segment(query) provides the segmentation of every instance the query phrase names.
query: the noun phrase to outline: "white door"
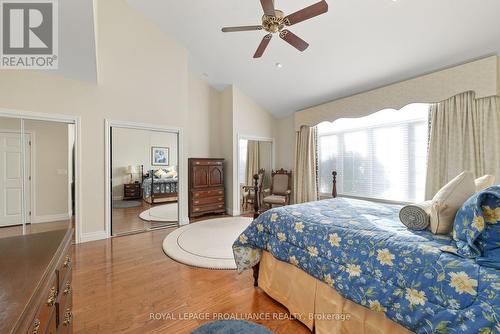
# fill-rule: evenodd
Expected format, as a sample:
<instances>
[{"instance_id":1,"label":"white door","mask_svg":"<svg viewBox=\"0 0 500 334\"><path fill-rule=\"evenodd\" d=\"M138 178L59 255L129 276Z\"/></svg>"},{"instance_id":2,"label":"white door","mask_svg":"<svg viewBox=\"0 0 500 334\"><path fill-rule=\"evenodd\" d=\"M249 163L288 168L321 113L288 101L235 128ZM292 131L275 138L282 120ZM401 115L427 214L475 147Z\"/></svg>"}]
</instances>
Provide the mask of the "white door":
<instances>
[{"instance_id":1,"label":"white door","mask_svg":"<svg viewBox=\"0 0 500 334\"><path fill-rule=\"evenodd\" d=\"M0 227L22 224L22 182L25 180L26 189L25 198L27 218L29 219L30 208L31 184L30 179L31 149L30 136L25 134L26 156L26 177L23 177L22 152L22 146L21 135L18 133L0 132Z\"/></svg>"}]
</instances>

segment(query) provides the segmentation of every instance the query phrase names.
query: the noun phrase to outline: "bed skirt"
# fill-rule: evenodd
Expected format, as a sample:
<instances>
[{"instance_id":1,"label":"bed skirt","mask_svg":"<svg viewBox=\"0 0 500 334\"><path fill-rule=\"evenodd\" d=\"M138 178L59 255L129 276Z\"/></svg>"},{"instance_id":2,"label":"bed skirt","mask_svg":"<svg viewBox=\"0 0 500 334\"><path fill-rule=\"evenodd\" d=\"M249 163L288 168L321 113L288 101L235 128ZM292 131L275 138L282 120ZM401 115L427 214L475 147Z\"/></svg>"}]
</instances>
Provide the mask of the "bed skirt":
<instances>
[{"instance_id":1,"label":"bed skirt","mask_svg":"<svg viewBox=\"0 0 500 334\"><path fill-rule=\"evenodd\" d=\"M384 333L399 334L408 334L412 332L389 319L382 313L371 310L345 299L331 287L309 275L300 269L287 263L277 260L269 253L264 251L260 263L259 280L259 287L271 297L282 304L300 321L316 334L330 334L334 333L351 334L380 334Z\"/></svg>"}]
</instances>

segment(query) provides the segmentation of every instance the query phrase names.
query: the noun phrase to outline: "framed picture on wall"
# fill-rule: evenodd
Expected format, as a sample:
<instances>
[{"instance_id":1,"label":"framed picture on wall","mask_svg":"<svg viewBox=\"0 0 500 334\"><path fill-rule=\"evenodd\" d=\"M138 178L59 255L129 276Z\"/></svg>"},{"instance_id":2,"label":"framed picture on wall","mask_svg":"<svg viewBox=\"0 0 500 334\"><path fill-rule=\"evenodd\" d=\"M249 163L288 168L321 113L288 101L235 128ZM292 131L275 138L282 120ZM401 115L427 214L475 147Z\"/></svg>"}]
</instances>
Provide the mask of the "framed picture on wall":
<instances>
[{"instance_id":1,"label":"framed picture on wall","mask_svg":"<svg viewBox=\"0 0 500 334\"><path fill-rule=\"evenodd\" d=\"M167 147L151 147L151 165L154 166L168 166L169 164L169 148Z\"/></svg>"}]
</instances>

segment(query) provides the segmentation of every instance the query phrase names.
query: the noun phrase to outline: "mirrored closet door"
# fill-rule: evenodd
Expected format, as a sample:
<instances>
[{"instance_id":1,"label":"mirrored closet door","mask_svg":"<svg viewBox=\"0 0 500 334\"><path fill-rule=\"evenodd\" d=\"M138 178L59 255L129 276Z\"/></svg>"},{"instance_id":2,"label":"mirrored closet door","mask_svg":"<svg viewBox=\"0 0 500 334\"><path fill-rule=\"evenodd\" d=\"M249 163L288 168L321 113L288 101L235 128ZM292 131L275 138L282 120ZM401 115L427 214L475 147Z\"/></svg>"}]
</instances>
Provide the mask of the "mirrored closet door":
<instances>
[{"instance_id":1,"label":"mirrored closet door","mask_svg":"<svg viewBox=\"0 0 500 334\"><path fill-rule=\"evenodd\" d=\"M75 203L74 198L74 157L75 129L74 124L63 122L4 117L0 117L0 238L59 229L66 229L74 224Z\"/></svg>"},{"instance_id":2,"label":"mirrored closet door","mask_svg":"<svg viewBox=\"0 0 500 334\"><path fill-rule=\"evenodd\" d=\"M239 170L238 176L240 193L240 212L243 213L253 212L255 198L254 185L254 175L258 174L259 178L258 182L261 193L258 193L262 201L262 195L264 190L270 188L271 178L271 174L273 167L273 144L272 139L267 140L259 139L253 139L240 137L238 150L239 154L238 166Z\"/></svg>"},{"instance_id":3,"label":"mirrored closet door","mask_svg":"<svg viewBox=\"0 0 500 334\"><path fill-rule=\"evenodd\" d=\"M139 129L127 127L111 127L110 135L111 178L111 219L112 235L115 236L146 231L159 228L178 226L178 137L177 133Z\"/></svg>"}]
</instances>

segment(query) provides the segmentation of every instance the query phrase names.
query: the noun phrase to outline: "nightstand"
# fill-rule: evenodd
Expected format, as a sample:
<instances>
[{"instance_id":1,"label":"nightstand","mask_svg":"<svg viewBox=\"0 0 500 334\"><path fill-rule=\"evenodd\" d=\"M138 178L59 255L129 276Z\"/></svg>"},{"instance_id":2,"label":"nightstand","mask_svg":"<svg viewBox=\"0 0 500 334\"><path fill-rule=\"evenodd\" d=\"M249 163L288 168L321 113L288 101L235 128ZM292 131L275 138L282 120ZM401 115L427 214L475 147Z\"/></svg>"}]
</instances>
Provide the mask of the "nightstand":
<instances>
[{"instance_id":1,"label":"nightstand","mask_svg":"<svg viewBox=\"0 0 500 334\"><path fill-rule=\"evenodd\" d=\"M128 184L124 184L124 195L123 200L132 200L141 199L141 184L139 183L132 183Z\"/></svg>"}]
</instances>

